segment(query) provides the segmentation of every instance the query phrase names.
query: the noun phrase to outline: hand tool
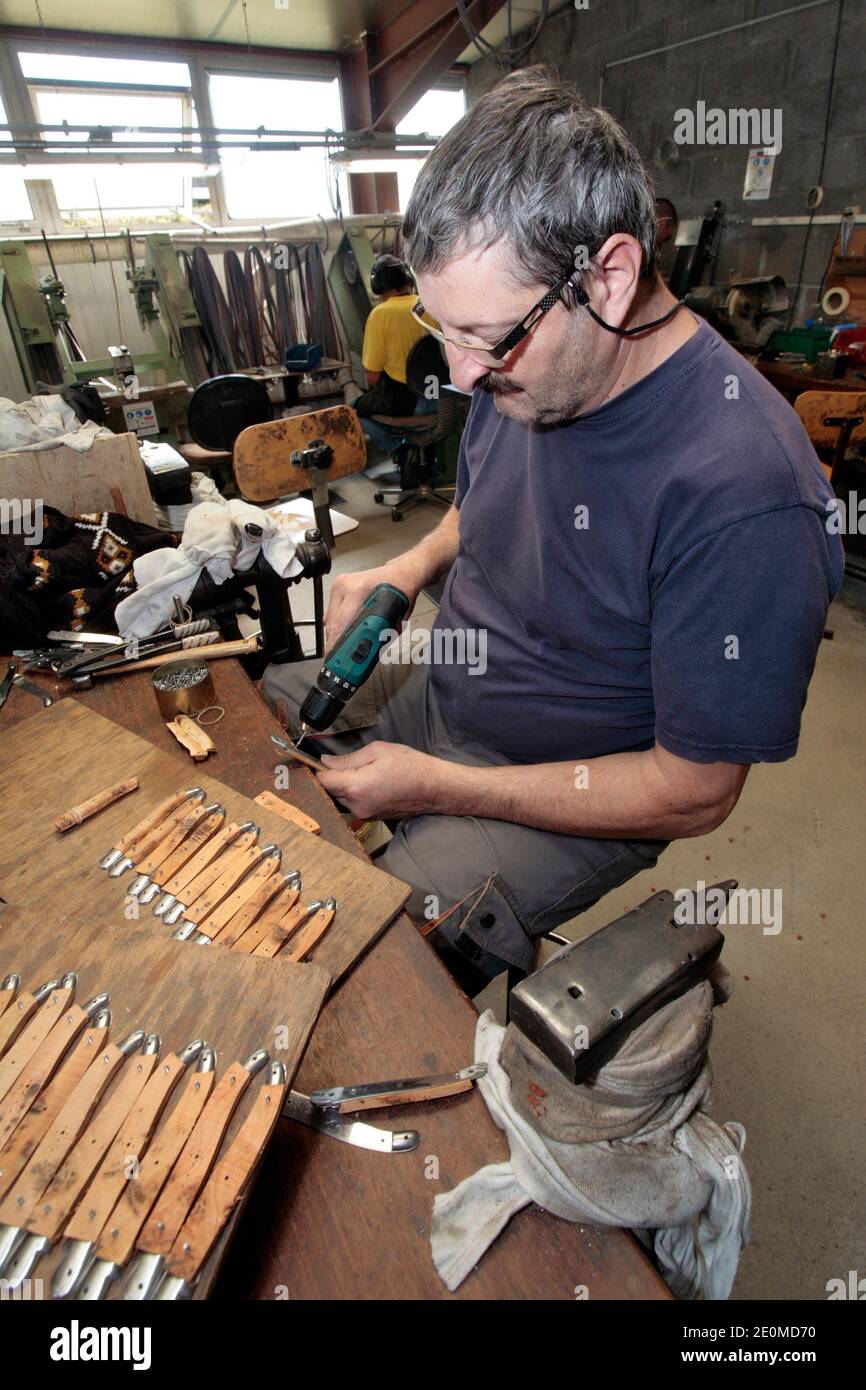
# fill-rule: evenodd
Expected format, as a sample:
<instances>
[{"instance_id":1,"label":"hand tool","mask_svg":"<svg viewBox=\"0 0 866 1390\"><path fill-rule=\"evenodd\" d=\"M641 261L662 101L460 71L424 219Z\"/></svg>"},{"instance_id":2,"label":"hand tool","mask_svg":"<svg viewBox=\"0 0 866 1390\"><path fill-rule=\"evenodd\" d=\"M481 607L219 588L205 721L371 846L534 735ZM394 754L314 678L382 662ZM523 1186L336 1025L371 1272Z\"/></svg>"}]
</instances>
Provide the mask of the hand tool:
<instances>
[{"instance_id":1,"label":"hand tool","mask_svg":"<svg viewBox=\"0 0 866 1390\"><path fill-rule=\"evenodd\" d=\"M300 886L300 872L294 869L282 878L277 872L265 877L241 908L236 911L214 938L222 946L233 946L252 924L265 907L278 895L283 895L285 888L295 888Z\"/></svg>"},{"instance_id":2,"label":"hand tool","mask_svg":"<svg viewBox=\"0 0 866 1390\"><path fill-rule=\"evenodd\" d=\"M196 795L201 789L193 788L187 791L178 791L172 794L161 802L128 832L119 841L100 861L99 867L105 870L110 869L129 852L137 853L139 843L167 818L183 801Z\"/></svg>"},{"instance_id":3,"label":"hand tool","mask_svg":"<svg viewBox=\"0 0 866 1390\"><path fill-rule=\"evenodd\" d=\"M41 687L20 674L13 674L13 684L19 689L40 699L44 707L50 707L54 702L54 697Z\"/></svg>"},{"instance_id":4,"label":"hand tool","mask_svg":"<svg viewBox=\"0 0 866 1390\"><path fill-rule=\"evenodd\" d=\"M89 645L111 647L117 647L125 644L125 639L117 634L105 634L86 631L52 630L47 633L48 641L77 645Z\"/></svg>"},{"instance_id":5,"label":"hand tool","mask_svg":"<svg viewBox=\"0 0 866 1390\"><path fill-rule=\"evenodd\" d=\"M297 1091L290 1091L282 1112L284 1117L295 1120L323 1133L334 1139L371 1151L385 1153L414 1151L420 1143L420 1134L415 1130L391 1131L342 1116L337 1108L323 1109L313 1105L309 1097Z\"/></svg>"},{"instance_id":6,"label":"hand tool","mask_svg":"<svg viewBox=\"0 0 866 1390\"><path fill-rule=\"evenodd\" d=\"M179 804L149 831L140 836L129 850L109 867L109 877L118 878L128 869L135 866L136 858L146 857L157 845L161 843L179 821L183 819L188 809L183 803L187 801L200 802L204 800L205 793L202 788L194 787L185 792Z\"/></svg>"},{"instance_id":7,"label":"hand tool","mask_svg":"<svg viewBox=\"0 0 866 1390\"><path fill-rule=\"evenodd\" d=\"M171 634L161 637L154 636L125 642L122 650L99 651L95 654L87 651L73 652L63 657L54 667L59 676L98 674L129 666L143 659L148 659L165 654L173 656L178 650L216 645L220 636L218 631L212 630L183 638Z\"/></svg>"},{"instance_id":8,"label":"hand tool","mask_svg":"<svg viewBox=\"0 0 866 1390\"><path fill-rule=\"evenodd\" d=\"M0 1062L0 1101L2 1099L58 1020L72 1003L77 983L77 975L70 971L51 991L12 1045L8 1048Z\"/></svg>"},{"instance_id":9,"label":"hand tool","mask_svg":"<svg viewBox=\"0 0 866 1390\"><path fill-rule=\"evenodd\" d=\"M234 1112L251 1080L268 1062L267 1050L254 1052L244 1063L234 1062L221 1077L187 1141L138 1239L136 1256L124 1287L123 1298L129 1301L139 1301L149 1298L163 1269L163 1264L185 1219L210 1171Z\"/></svg>"},{"instance_id":10,"label":"hand tool","mask_svg":"<svg viewBox=\"0 0 866 1390\"><path fill-rule=\"evenodd\" d=\"M203 800L190 807L154 849L136 862L136 874L127 891L128 896L139 897L153 885L154 891L143 901L148 902L160 892L160 883L169 877L190 858L224 819L225 810L218 802L205 806Z\"/></svg>"},{"instance_id":11,"label":"hand tool","mask_svg":"<svg viewBox=\"0 0 866 1390\"><path fill-rule=\"evenodd\" d=\"M454 1073L426 1076L352 1086L341 1086L315 1090L309 1097L310 1103L317 1108L346 1114L368 1109L427 1101L463 1092L469 1089L488 1072L486 1064L472 1064Z\"/></svg>"},{"instance_id":12,"label":"hand tool","mask_svg":"<svg viewBox=\"0 0 866 1390\"><path fill-rule=\"evenodd\" d=\"M301 887L301 874L297 871L293 871L284 877L276 899L270 907L260 915L232 945L231 949L250 954L295 907L298 901Z\"/></svg>"},{"instance_id":13,"label":"hand tool","mask_svg":"<svg viewBox=\"0 0 866 1390\"><path fill-rule=\"evenodd\" d=\"M138 900L143 905L150 903L162 893L164 884L187 864L221 827L226 815L226 808L218 803L212 803L207 807L202 808L202 816L173 853L168 856L159 866L157 878L155 873L137 894Z\"/></svg>"},{"instance_id":14,"label":"hand tool","mask_svg":"<svg viewBox=\"0 0 866 1390\"><path fill-rule=\"evenodd\" d=\"M86 1026L109 1002L109 994L103 993L91 999L84 1007L72 1004L65 1008L41 1044L6 1088L0 1102L0 1144L4 1144L53 1074L63 1056ZM11 1065L14 1056L11 1052L8 1059Z\"/></svg>"},{"instance_id":15,"label":"hand tool","mask_svg":"<svg viewBox=\"0 0 866 1390\"><path fill-rule=\"evenodd\" d=\"M211 938L198 930L194 923L190 922L184 922L171 933L171 938L180 941L188 941L192 944L201 945L212 945Z\"/></svg>"},{"instance_id":16,"label":"hand tool","mask_svg":"<svg viewBox=\"0 0 866 1390\"><path fill-rule=\"evenodd\" d=\"M238 836L254 828L252 821L239 824L231 822L206 841L194 856L163 885L163 895L153 909L155 917L163 917L178 900L178 895L229 846L234 843Z\"/></svg>"},{"instance_id":17,"label":"hand tool","mask_svg":"<svg viewBox=\"0 0 866 1390\"><path fill-rule=\"evenodd\" d=\"M173 642L162 648L158 654L140 659L112 658L97 665L92 663L79 668L75 676L90 678L103 675L120 674L147 669L153 669L175 659L174 653L178 650L203 645L201 639L189 638L179 642ZM207 660L254 655L259 651L259 642L255 635L244 639L204 644Z\"/></svg>"},{"instance_id":18,"label":"hand tool","mask_svg":"<svg viewBox=\"0 0 866 1390\"><path fill-rule=\"evenodd\" d=\"M79 1039L49 1084L33 1102L29 1109L0 1149L0 1199L4 1196L9 1187L24 1166L52 1122L107 1042L111 1023L111 1011L105 1007L94 1018L92 1024Z\"/></svg>"},{"instance_id":19,"label":"hand tool","mask_svg":"<svg viewBox=\"0 0 866 1390\"><path fill-rule=\"evenodd\" d=\"M248 950L250 954L271 958L279 953L295 932L316 913L324 907L323 900L317 900L306 905L299 903L284 915L279 922L271 926L270 930Z\"/></svg>"},{"instance_id":20,"label":"hand tool","mask_svg":"<svg viewBox=\"0 0 866 1390\"><path fill-rule=\"evenodd\" d=\"M227 854L255 844L261 829L250 821L239 824L232 823L217 835L177 874L166 884L166 899L162 899L153 911L169 925L173 925L202 892L212 884L223 871Z\"/></svg>"},{"instance_id":21,"label":"hand tool","mask_svg":"<svg viewBox=\"0 0 866 1390\"><path fill-rule=\"evenodd\" d=\"M44 1000L50 995L51 991L60 986L60 980L54 978L40 986L34 992L16 996L13 1004L6 1008L0 1022L0 1057L4 1056Z\"/></svg>"},{"instance_id":22,"label":"hand tool","mask_svg":"<svg viewBox=\"0 0 866 1390\"><path fill-rule=\"evenodd\" d=\"M0 983L0 1018L14 1002L20 987L20 975L13 972L6 976Z\"/></svg>"},{"instance_id":23,"label":"hand tool","mask_svg":"<svg viewBox=\"0 0 866 1390\"><path fill-rule=\"evenodd\" d=\"M246 873L260 858L261 852L256 843L259 833L259 827L255 826L251 832L239 837L234 846L191 884L185 894L189 899L189 905L181 910L196 925L230 894ZM181 917L180 904L166 913L163 920L169 925L174 925Z\"/></svg>"},{"instance_id":24,"label":"hand tool","mask_svg":"<svg viewBox=\"0 0 866 1390\"><path fill-rule=\"evenodd\" d=\"M0 1222L8 1223L0 1227L0 1275L23 1235L23 1223L87 1126L99 1100L128 1056L138 1052L145 1040L145 1033L139 1028L118 1045L109 1043L94 1061L57 1115L23 1168L15 1177L0 1205Z\"/></svg>"},{"instance_id":25,"label":"hand tool","mask_svg":"<svg viewBox=\"0 0 866 1390\"><path fill-rule=\"evenodd\" d=\"M186 715L178 715L175 719L168 721L166 726L184 749L189 753L193 760L199 762L207 759L208 755L217 751L216 745L206 730L193 719Z\"/></svg>"},{"instance_id":26,"label":"hand tool","mask_svg":"<svg viewBox=\"0 0 866 1390\"><path fill-rule=\"evenodd\" d=\"M287 753L289 757L298 762L315 770L327 771L325 764L308 752L302 752L295 746L278 736L271 734L271 740ZM305 738L305 733L300 736Z\"/></svg>"},{"instance_id":27,"label":"hand tool","mask_svg":"<svg viewBox=\"0 0 866 1390\"><path fill-rule=\"evenodd\" d=\"M167 1102L188 1066L198 1058L204 1046L203 1040L194 1040L178 1055L171 1053L161 1059L134 1100L93 1175L85 1184L77 1183L82 1196L70 1218L66 1218L73 1205L67 1200L54 1203L50 1214L43 1210L45 1203L51 1204L51 1188L26 1224L29 1235L19 1246L8 1272L11 1281L29 1276L37 1262L56 1240L62 1228L66 1243L63 1260L64 1279L77 1281L90 1257L93 1237L100 1232L129 1179L131 1160L140 1161ZM70 1160L64 1167L63 1173L69 1178Z\"/></svg>"},{"instance_id":28,"label":"hand tool","mask_svg":"<svg viewBox=\"0 0 866 1390\"><path fill-rule=\"evenodd\" d=\"M302 730L297 747L309 731L321 731L329 727L341 712L345 704L368 678L378 662L383 648L383 637L396 635L409 608L409 598L401 591L390 584L379 584L368 595L358 612L341 634L335 647L329 652L313 686L300 707L299 714Z\"/></svg>"},{"instance_id":29,"label":"hand tool","mask_svg":"<svg viewBox=\"0 0 866 1390\"><path fill-rule=\"evenodd\" d=\"M246 1191L280 1114L287 1089L285 1064L275 1061L269 1067L266 1080L259 1089L252 1109L222 1159L217 1163L187 1216L165 1260L166 1272L154 1297L160 1301L175 1301L189 1296L202 1267L227 1223L232 1212Z\"/></svg>"},{"instance_id":30,"label":"hand tool","mask_svg":"<svg viewBox=\"0 0 866 1390\"><path fill-rule=\"evenodd\" d=\"M81 824L87 819L139 788L139 782L137 776L119 782L102 790L78 805L65 812L54 820L55 829L62 833Z\"/></svg>"},{"instance_id":31,"label":"hand tool","mask_svg":"<svg viewBox=\"0 0 866 1390\"><path fill-rule=\"evenodd\" d=\"M297 935L286 953L286 958L297 963L303 960L329 929L335 917L337 902L332 896L324 902Z\"/></svg>"},{"instance_id":32,"label":"hand tool","mask_svg":"<svg viewBox=\"0 0 866 1390\"><path fill-rule=\"evenodd\" d=\"M66 1296L74 1295L84 1301L99 1301L131 1257L139 1234L198 1120L212 1091L215 1079L215 1053L207 1046L199 1056L195 1073L191 1076L178 1103L158 1130L140 1162L136 1176L130 1179L94 1243L94 1260L83 1276Z\"/></svg>"},{"instance_id":33,"label":"hand tool","mask_svg":"<svg viewBox=\"0 0 866 1390\"><path fill-rule=\"evenodd\" d=\"M212 939L238 908L242 906L263 880L277 871L282 853L276 845L270 844L260 849L256 847L243 851L236 862L228 866L222 875L185 911L185 920L191 921Z\"/></svg>"}]
</instances>

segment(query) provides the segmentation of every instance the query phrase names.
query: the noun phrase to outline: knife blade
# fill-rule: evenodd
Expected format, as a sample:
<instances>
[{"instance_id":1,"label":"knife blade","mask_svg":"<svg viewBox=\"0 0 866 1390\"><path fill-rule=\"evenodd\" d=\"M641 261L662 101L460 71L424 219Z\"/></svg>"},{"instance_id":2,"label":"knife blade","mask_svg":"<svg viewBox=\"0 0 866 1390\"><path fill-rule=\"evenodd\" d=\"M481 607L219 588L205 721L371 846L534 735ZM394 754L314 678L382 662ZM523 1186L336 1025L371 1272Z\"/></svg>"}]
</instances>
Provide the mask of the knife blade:
<instances>
[{"instance_id":1,"label":"knife blade","mask_svg":"<svg viewBox=\"0 0 866 1390\"><path fill-rule=\"evenodd\" d=\"M291 1091L284 1104L282 1113L284 1117L294 1120L323 1133L336 1140L368 1150L381 1153L410 1152L416 1149L420 1142L420 1133L414 1130L400 1131L387 1130L359 1121L348 1119L335 1109L325 1110L312 1104L310 1097L296 1091Z\"/></svg>"},{"instance_id":2,"label":"knife blade","mask_svg":"<svg viewBox=\"0 0 866 1390\"><path fill-rule=\"evenodd\" d=\"M476 1081L487 1074L487 1064L472 1064L457 1072L350 1086L333 1087L314 1091L309 1098L313 1105L324 1110L336 1109L343 1114L365 1109L420 1102L457 1094L470 1089Z\"/></svg>"}]
</instances>

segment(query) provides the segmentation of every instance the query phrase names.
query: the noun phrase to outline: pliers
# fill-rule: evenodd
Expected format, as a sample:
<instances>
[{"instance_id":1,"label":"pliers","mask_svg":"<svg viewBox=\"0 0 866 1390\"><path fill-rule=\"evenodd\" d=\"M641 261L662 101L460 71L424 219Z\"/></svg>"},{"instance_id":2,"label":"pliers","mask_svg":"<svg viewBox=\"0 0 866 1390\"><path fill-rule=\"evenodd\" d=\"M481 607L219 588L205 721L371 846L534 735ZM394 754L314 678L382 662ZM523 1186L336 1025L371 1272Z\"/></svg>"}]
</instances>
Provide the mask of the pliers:
<instances>
[{"instance_id":1,"label":"pliers","mask_svg":"<svg viewBox=\"0 0 866 1390\"><path fill-rule=\"evenodd\" d=\"M6 674L0 682L0 708L5 703L12 685L16 685L24 691L38 697L46 708L54 703L53 697L42 688L17 673L17 665L16 661L10 661L7 666Z\"/></svg>"}]
</instances>

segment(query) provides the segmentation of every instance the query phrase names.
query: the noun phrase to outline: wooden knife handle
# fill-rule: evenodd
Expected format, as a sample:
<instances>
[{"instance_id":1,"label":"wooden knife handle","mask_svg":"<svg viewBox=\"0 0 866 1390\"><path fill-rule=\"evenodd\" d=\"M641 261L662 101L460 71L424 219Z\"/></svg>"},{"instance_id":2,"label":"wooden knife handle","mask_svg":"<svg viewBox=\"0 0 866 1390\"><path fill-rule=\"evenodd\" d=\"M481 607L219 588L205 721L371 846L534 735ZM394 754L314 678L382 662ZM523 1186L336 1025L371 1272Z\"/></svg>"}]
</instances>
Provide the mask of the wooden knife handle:
<instances>
[{"instance_id":1,"label":"wooden knife handle","mask_svg":"<svg viewBox=\"0 0 866 1390\"><path fill-rule=\"evenodd\" d=\"M335 910L323 907L317 911L305 926L300 931L286 954L288 961L299 962L303 960L328 930L335 917Z\"/></svg>"},{"instance_id":2,"label":"wooden knife handle","mask_svg":"<svg viewBox=\"0 0 866 1390\"><path fill-rule=\"evenodd\" d=\"M40 1198L36 1208L25 1224L30 1231L55 1239L108 1150L159 1061L158 1056L138 1054L130 1059L112 1093L87 1126Z\"/></svg>"},{"instance_id":3,"label":"wooden knife handle","mask_svg":"<svg viewBox=\"0 0 866 1390\"><path fill-rule=\"evenodd\" d=\"M261 911L285 885L280 873L271 873L255 890L240 909L235 912L223 928L212 938L218 941L221 946L232 946L254 921Z\"/></svg>"},{"instance_id":4,"label":"wooden knife handle","mask_svg":"<svg viewBox=\"0 0 866 1390\"><path fill-rule=\"evenodd\" d=\"M131 850L127 851L127 856L137 862L146 858L158 845L162 843L175 827L186 815L190 807L190 800L184 796L175 809L141 838Z\"/></svg>"},{"instance_id":5,"label":"wooden knife handle","mask_svg":"<svg viewBox=\"0 0 866 1390\"><path fill-rule=\"evenodd\" d=\"M61 1067L51 1082L33 1103L27 1113L0 1148L0 1198L3 1197L14 1179L22 1169L39 1142L94 1060L107 1043L109 1030L108 1026L87 1030L74 1047L69 1058Z\"/></svg>"},{"instance_id":6,"label":"wooden knife handle","mask_svg":"<svg viewBox=\"0 0 866 1390\"><path fill-rule=\"evenodd\" d=\"M71 808L55 819L54 824L57 831L61 833L81 824L86 820L138 788L139 782L137 777L132 777L102 790L83 802Z\"/></svg>"},{"instance_id":7,"label":"wooden knife handle","mask_svg":"<svg viewBox=\"0 0 866 1390\"><path fill-rule=\"evenodd\" d=\"M437 1086L387 1093L348 1100L339 1105L339 1112L348 1114L366 1110L427 1101L460 1093L472 1089L474 1082L471 1078L446 1082Z\"/></svg>"},{"instance_id":8,"label":"wooden knife handle","mask_svg":"<svg viewBox=\"0 0 866 1390\"><path fill-rule=\"evenodd\" d=\"M140 1059L154 1062L137 1096L133 1097L132 1103L108 1149L91 1179L64 1231L65 1238L92 1240L101 1230L129 1179L128 1166L131 1158L139 1162L167 1101L186 1069L178 1057L173 1053L162 1059ZM48 1230L43 1224L31 1224L27 1227L52 1238L60 1228L56 1220ZM75 1158L73 1153L58 1175L57 1182L67 1173Z\"/></svg>"},{"instance_id":9,"label":"wooden knife handle","mask_svg":"<svg viewBox=\"0 0 866 1390\"><path fill-rule=\"evenodd\" d=\"M173 793L162 801L129 831L119 839L114 847L123 854L133 857L140 851L140 842L165 820L185 799L185 791L181 790Z\"/></svg>"},{"instance_id":10,"label":"wooden knife handle","mask_svg":"<svg viewBox=\"0 0 866 1390\"><path fill-rule=\"evenodd\" d=\"M266 858L260 856L258 863L236 888L208 917L198 924L203 933L215 939L226 926L234 915L254 896L261 884L276 875L278 878L279 860L275 855L270 855Z\"/></svg>"},{"instance_id":11,"label":"wooden knife handle","mask_svg":"<svg viewBox=\"0 0 866 1390\"><path fill-rule=\"evenodd\" d=\"M288 888L283 880L282 886L274 905L267 911L262 913L254 923L232 944L231 949L251 955L258 946L280 922L290 909L297 904L301 891L297 888Z\"/></svg>"},{"instance_id":12,"label":"wooden knife handle","mask_svg":"<svg viewBox=\"0 0 866 1390\"><path fill-rule=\"evenodd\" d=\"M0 1144L10 1135L55 1071L62 1057L89 1022L89 1017L79 1005L72 1004L64 1012L35 1054L30 1059L7 1091L0 1105Z\"/></svg>"},{"instance_id":13,"label":"wooden knife handle","mask_svg":"<svg viewBox=\"0 0 866 1390\"><path fill-rule=\"evenodd\" d=\"M268 790L264 790L254 798L255 802L260 805L310 833L320 834L320 824L291 803L285 801Z\"/></svg>"},{"instance_id":14,"label":"wooden knife handle","mask_svg":"<svg viewBox=\"0 0 866 1390\"><path fill-rule=\"evenodd\" d=\"M14 1005L18 997L18 991L8 989L0 990L0 1019L6 1011Z\"/></svg>"},{"instance_id":15,"label":"wooden knife handle","mask_svg":"<svg viewBox=\"0 0 866 1390\"><path fill-rule=\"evenodd\" d=\"M257 834L251 830L236 836L234 840L226 843L219 855L205 867L197 872L194 878L186 882L183 887L183 900L191 906L212 886L228 866L232 855L238 855L241 851L256 846ZM174 888L167 891L175 892Z\"/></svg>"},{"instance_id":16,"label":"wooden knife handle","mask_svg":"<svg viewBox=\"0 0 866 1390\"><path fill-rule=\"evenodd\" d=\"M219 856L238 837L239 825L231 821L203 843L195 855L173 874L164 884L164 891L176 896Z\"/></svg>"},{"instance_id":17,"label":"wooden knife handle","mask_svg":"<svg viewBox=\"0 0 866 1390\"><path fill-rule=\"evenodd\" d=\"M261 851L256 844L230 850L220 862L222 866L220 871L207 888L192 900L192 892L195 885L190 886L189 893L190 901L185 917L197 924L206 919L233 890L250 867L256 863L261 856Z\"/></svg>"},{"instance_id":18,"label":"wooden knife handle","mask_svg":"<svg viewBox=\"0 0 866 1390\"><path fill-rule=\"evenodd\" d=\"M140 1163L137 1177L129 1180L114 1209L102 1228L94 1248L96 1256L124 1266L132 1255L138 1235L193 1129L214 1087L215 1072L196 1072L191 1075L177 1104L160 1127Z\"/></svg>"},{"instance_id":19,"label":"wooden knife handle","mask_svg":"<svg viewBox=\"0 0 866 1390\"><path fill-rule=\"evenodd\" d=\"M137 1243L139 1249L152 1253L167 1255L210 1170L233 1114L251 1079L250 1073L237 1061L222 1076L183 1149Z\"/></svg>"},{"instance_id":20,"label":"wooden knife handle","mask_svg":"<svg viewBox=\"0 0 866 1390\"><path fill-rule=\"evenodd\" d=\"M209 840L225 819L216 811L206 815L202 807L202 817L173 853L168 856L159 866L159 877L163 884L184 866Z\"/></svg>"},{"instance_id":21,"label":"wooden knife handle","mask_svg":"<svg viewBox=\"0 0 866 1390\"><path fill-rule=\"evenodd\" d=\"M271 958L279 953L307 918L307 909L303 903L297 902L280 920L272 925L268 933L263 936L253 949L251 953L255 955Z\"/></svg>"},{"instance_id":22,"label":"wooden knife handle","mask_svg":"<svg viewBox=\"0 0 866 1390\"><path fill-rule=\"evenodd\" d=\"M202 801L187 809L182 817L176 821L167 835L142 859L136 862L135 868L136 873L153 875L181 844L205 816L206 810Z\"/></svg>"},{"instance_id":23,"label":"wooden knife handle","mask_svg":"<svg viewBox=\"0 0 866 1390\"><path fill-rule=\"evenodd\" d=\"M4 1056L16 1039L27 1025L33 1015L40 1006L40 1001L30 992L23 994L19 992L12 1004L5 1012L0 1022L0 1057Z\"/></svg>"},{"instance_id":24,"label":"wooden knife handle","mask_svg":"<svg viewBox=\"0 0 866 1390\"><path fill-rule=\"evenodd\" d=\"M167 1258L168 1273L192 1282L196 1278L238 1201L242 1198L281 1111L288 1086L263 1084L260 1088L253 1107L224 1156L215 1167L177 1236Z\"/></svg>"},{"instance_id":25,"label":"wooden knife handle","mask_svg":"<svg viewBox=\"0 0 866 1390\"><path fill-rule=\"evenodd\" d=\"M26 1164L9 1189L0 1207L0 1221L21 1226L31 1213L34 1205L86 1126L100 1098L126 1059L124 1055L115 1044L109 1043L93 1062L42 1138Z\"/></svg>"},{"instance_id":26,"label":"wooden knife handle","mask_svg":"<svg viewBox=\"0 0 866 1390\"><path fill-rule=\"evenodd\" d=\"M63 1013L72 1002L74 990L68 987L54 989L34 1014L27 1026L20 1034L16 1042L10 1047L0 1063L0 1100L2 1100Z\"/></svg>"}]
</instances>

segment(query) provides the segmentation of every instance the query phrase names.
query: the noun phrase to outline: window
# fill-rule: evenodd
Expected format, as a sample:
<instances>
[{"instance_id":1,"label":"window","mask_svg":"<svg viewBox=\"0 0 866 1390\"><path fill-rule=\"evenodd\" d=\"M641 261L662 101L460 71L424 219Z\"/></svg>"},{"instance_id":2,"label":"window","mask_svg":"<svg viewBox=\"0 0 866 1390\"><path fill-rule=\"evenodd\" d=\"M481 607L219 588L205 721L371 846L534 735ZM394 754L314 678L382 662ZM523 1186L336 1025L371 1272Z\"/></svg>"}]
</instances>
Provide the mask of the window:
<instances>
[{"instance_id":1,"label":"window","mask_svg":"<svg viewBox=\"0 0 866 1390\"><path fill-rule=\"evenodd\" d=\"M14 166L0 164L0 223L13 223L21 221L31 221L34 217L23 176ZM11 132L0 129L0 154L3 144L11 141ZM5 109L0 100L0 124L7 124L7 119Z\"/></svg>"},{"instance_id":2,"label":"window","mask_svg":"<svg viewBox=\"0 0 866 1390\"><path fill-rule=\"evenodd\" d=\"M442 137L465 113L465 99L462 89L434 87L423 96L395 129L398 135L418 135L425 133L435 137ZM420 163L408 162L399 169L397 176L401 211L405 211L416 179L424 159Z\"/></svg>"},{"instance_id":3,"label":"window","mask_svg":"<svg viewBox=\"0 0 866 1390\"><path fill-rule=\"evenodd\" d=\"M196 126L187 64L26 52L20 54L21 69L28 81L38 122L45 124L85 125L91 130L114 126L126 128L113 139L146 146L173 138L160 132L192 131ZM192 206L194 166L166 159L165 153L154 150L153 161L110 165L94 161L93 165L53 165L33 173L51 178L57 203L64 221L98 221L100 206L108 221L136 220L136 213L153 222L154 214L171 216ZM51 153L62 153L65 148L89 139L86 131L47 135L44 142ZM111 137L106 137L106 149L110 149Z\"/></svg>"},{"instance_id":4,"label":"window","mask_svg":"<svg viewBox=\"0 0 866 1390\"><path fill-rule=\"evenodd\" d=\"M228 215L234 219L285 219L314 216L329 206L326 150L309 147L296 151L221 150L220 156ZM319 132L327 129L342 130L342 116L338 81L216 74L209 75L209 91L214 124L219 127L249 129L262 125L265 129Z\"/></svg>"}]
</instances>

